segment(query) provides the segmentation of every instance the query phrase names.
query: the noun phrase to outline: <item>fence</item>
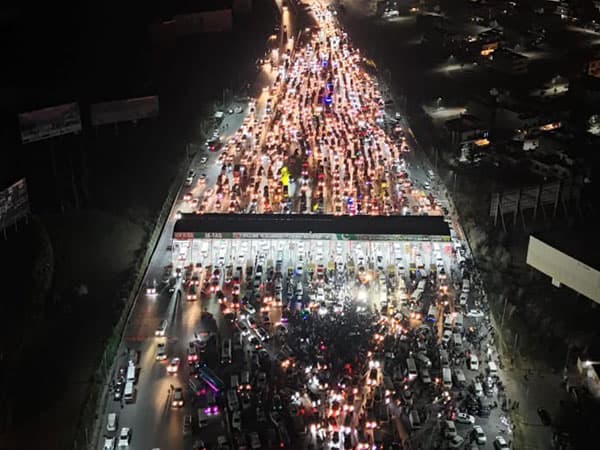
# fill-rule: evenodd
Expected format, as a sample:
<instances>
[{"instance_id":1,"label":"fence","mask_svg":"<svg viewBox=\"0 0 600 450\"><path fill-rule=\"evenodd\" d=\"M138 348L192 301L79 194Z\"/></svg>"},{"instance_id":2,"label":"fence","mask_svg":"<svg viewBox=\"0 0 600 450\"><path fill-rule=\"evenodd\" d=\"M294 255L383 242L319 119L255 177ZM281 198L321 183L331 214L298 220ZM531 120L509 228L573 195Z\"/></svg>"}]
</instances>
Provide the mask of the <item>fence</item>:
<instances>
[{"instance_id":1,"label":"fence","mask_svg":"<svg viewBox=\"0 0 600 450\"><path fill-rule=\"evenodd\" d=\"M146 273L147 268L179 192L184 175L189 165L189 159L184 158L166 197L156 221L153 231L146 245L146 250L141 259L137 262L135 275L124 307L120 317L112 332L104 351L100 364L93 377L86 400L81 413L72 449L79 450L88 450L90 443L96 442L97 434L101 425L101 419L98 415L98 411L103 411L106 398L107 378L111 373L122 337L136 298Z\"/></svg>"}]
</instances>

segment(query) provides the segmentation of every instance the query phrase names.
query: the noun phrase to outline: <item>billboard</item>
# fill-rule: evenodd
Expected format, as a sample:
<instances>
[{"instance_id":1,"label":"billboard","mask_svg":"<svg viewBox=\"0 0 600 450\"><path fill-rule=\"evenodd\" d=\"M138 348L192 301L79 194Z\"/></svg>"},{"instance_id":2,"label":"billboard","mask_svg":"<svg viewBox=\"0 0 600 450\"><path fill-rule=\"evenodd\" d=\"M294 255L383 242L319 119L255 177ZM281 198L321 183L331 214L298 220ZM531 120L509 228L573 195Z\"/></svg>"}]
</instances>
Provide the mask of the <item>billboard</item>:
<instances>
[{"instance_id":1,"label":"billboard","mask_svg":"<svg viewBox=\"0 0 600 450\"><path fill-rule=\"evenodd\" d=\"M121 122L127 122L159 116L159 101L158 96L147 96L116 101L97 103L91 105L91 123L95 126Z\"/></svg>"},{"instance_id":2,"label":"billboard","mask_svg":"<svg viewBox=\"0 0 600 450\"><path fill-rule=\"evenodd\" d=\"M23 143L29 143L51 138L62 135L81 132L82 128L79 106L76 102L56 106L19 114L18 116L20 125L21 137Z\"/></svg>"},{"instance_id":3,"label":"billboard","mask_svg":"<svg viewBox=\"0 0 600 450\"><path fill-rule=\"evenodd\" d=\"M29 213L29 206L27 188L25 178L22 178L12 185L0 192L0 230L14 223Z\"/></svg>"},{"instance_id":4,"label":"billboard","mask_svg":"<svg viewBox=\"0 0 600 450\"><path fill-rule=\"evenodd\" d=\"M577 259L566 254L537 238L533 236L530 236L526 259L526 263L552 278L552 283L556 286L563 284L594 301L600 304L600 272Z\"/></svg>"}]
</instances>

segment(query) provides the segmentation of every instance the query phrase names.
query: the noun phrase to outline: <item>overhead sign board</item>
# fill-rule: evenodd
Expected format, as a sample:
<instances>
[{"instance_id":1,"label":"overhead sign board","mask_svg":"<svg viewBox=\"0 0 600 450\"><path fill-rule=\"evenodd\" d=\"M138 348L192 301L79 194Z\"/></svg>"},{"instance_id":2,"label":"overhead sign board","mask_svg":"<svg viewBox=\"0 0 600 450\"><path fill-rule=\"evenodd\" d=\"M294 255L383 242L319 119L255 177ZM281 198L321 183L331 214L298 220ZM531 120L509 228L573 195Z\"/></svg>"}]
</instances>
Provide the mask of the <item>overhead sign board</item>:
<instances>
[{"instance_id":1,"label":"overhead sign board","mask_svg":"<svg viewBox=\"0 0 600 450\"><path fill-rule=\"evenodd\" d=\"M62 135L81 132L82 127L79 107L77 103L70 103L18 114L22 143L29 143L51 138Z\"/></svg>"},{"instance_id":2,"label":"overhead sign board","mask_svg":"<svg viewBox=\"0 0 600 450\"><path fill-rule=\"evenodd\" d=\"M18 181L4 190L0 191L0 230L14 223L29 213L29 206L27 188L25 178L23 178Z\"/></svg>"},{"instance_id":3,"label":"overhead sign board","mask_svg":"<svg viewBox=\"0 0 600 450\"><path fill-rule=\"evenodd\" d=\"M148 96L135 98L123 100L98 103L91 105L91 119L92 125L96 126L121 122L129 122L158 116L159 112L159 101L158 96Z\"/></svg>"}]
</instances>

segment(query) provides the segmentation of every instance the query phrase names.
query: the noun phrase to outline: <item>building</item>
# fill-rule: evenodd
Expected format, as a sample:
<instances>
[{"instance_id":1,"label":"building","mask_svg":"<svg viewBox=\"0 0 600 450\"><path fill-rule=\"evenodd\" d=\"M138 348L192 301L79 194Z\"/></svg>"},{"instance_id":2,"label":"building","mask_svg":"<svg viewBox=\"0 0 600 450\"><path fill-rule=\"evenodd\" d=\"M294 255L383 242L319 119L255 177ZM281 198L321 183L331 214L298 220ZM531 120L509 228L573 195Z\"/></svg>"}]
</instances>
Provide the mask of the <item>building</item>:
<instances>
[{"instance_id":1,"label":"building","mask_svg":"<svg viewBox=\"0 0 600 450\"><path fill-rule=\"evenodd\" d=\"M569 230L569 233L546 233L530 236L526 260L527 264L550 277L554 286L559 287L564 285L572 289L597 303L600 303L600 261L595 246L589 244L595 241L595 234L588 233L584 230Z\"/></svg>"},{"instance_id":2,"label":"building","mask_svg":"<svg viewBox=\"0 0 600 450\"><path fill-rule=\"evenodd\" d=\"M506 48L499 48L492 53L487 60L487 64L493 69L506 74L518 76L519 75L524 75L528 73L529 65L529 61L527 57L521 54Z\"/></svg>"},{"instance_id":3,"label":"building","mask_svg":"<svg viewBox=\"0 0 600 450\"><path fill-rule=\"evenodd\" d=\"M462 161L466 161L477 153L477 151L489 146L490 142L488 139L489 130L485 123L476 116L469 114L462 114L460 117L446 121L445 128L449 135L451 145L459 152L459 156Z\"/></svg>"}]
</instances>

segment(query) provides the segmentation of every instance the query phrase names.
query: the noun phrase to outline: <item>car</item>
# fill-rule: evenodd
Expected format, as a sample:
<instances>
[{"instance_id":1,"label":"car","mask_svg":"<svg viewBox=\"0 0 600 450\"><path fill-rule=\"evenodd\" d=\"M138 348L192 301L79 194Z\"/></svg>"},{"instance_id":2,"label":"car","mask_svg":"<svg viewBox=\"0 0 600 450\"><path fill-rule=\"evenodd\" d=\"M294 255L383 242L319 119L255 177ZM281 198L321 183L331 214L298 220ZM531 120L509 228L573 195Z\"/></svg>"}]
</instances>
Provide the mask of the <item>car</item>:
<instances>
[{"instance_id":1,"label":"car","mask_svg":"<svg viewBox=\"0 0 600 450\"><path fill-rule=\"evenodd\" d=\"M120 433L119 432L118 443L118 448L128 448L131 440L131 429L127 427L122 427Z\"/></svg>"},{"instance_id":2,"label":"car","mask_svg":"<svg viewBox=\"0 0 600 450\"><path fill-rule=\"evenodd\" d=\"M248 302L246 303L245 303L243 307L246 312L251 315L255 315L256 314L256 310L254 306Z\"/></svg>"},{"instance_id":3,"label":"car","mask_svg":"<svg viewBox=\"0 0 600 450\"><path fill-rule=\"evenodd\" d=\"M224 448L229 449L229 443L226 437L222 435L219 435L217 438L217 446L219 449Z\"/></svg>"},{"instance_id":4,"label":"car","mask_svg":"<svg viewBox=\"0 0 600 450\"><path fill-rule=\"evenodd\" d=\"M445 422L445 427L444 434L446 438L450 439L458 435L457 434L456 426L454 422L455 421L447 420Z\"/></svg>"},{"instance_id":5,"label":"car","mask_svg":"<svg viewBox=\"0 0 600 450\"><path fill-rule=\"evenodd\" d=\"M184 403L184 399L182 389L181 387L176 387L173 392L173 398L172 396L171 406L175 408L179 408L183 407Z\"/></svg>"},{"instance_id":6,"label":"car","mask_svg":"<svg viewBox=\"0 0 600 450\"><path fill-rule=\"evenodd\" d=\"M447 344L450 340L452 336L452 331L450 330L444 330L444 332L442 338L442 344Z\"/></svg>"},{"instance_id":7,"label":"car","mask_svg":"<svg viewBox=\"0 0 600 450\"><path fill-rule=\"evenodd\" d=\"M461 448L464 442L464 438L458 435L456 435L450 439L448 445L449 448L453 449L457 449Z\"/></svg>"},{"instance_id":8,"label":"car","mask_svg":"<svg viewBox=\"0 0 600 450\"><path fill-rule=\"evenodd\" d=\"M266 385L267 381L266 377L266 373L261 371L258 375L257 378L257 388L259 389L263 389Z\"/></svg>"},{"instance_id":9,"label":"car","mask_svg":"<svg viewBox=\"0 0 600 450\"><path fill-rule=\"evenodd\" d=\"M478 318L484 317L484 312L478 309L470 309L466 314L467 317Z\"/></svg>"},{"instance_id":10,"label":"car","mask_svg":"<svg viewBox=\"0 0 600 450\"><path fill-rule=\"evenodd\" d=\"M106 427L107 431L111 432L115 432L117 428L118 421L118 417L117 413L109 413L107 417L107 423Z\"/></svg>"},{"instance_id":11,"label":"car","mask_svg":"<svg viewBox=\"0 0 600 450\"><path fill-rule=\"evenodd\" d=\"M165 318L163 321L162 319L159 325L155 331L155 336L160 337L166 336L165 335L168 323L168 322Z\"/></svg>"},{"instance_id":12,"label":"car","mask_svg":"<svg viewBox=\"0 0 600 450\"><path fill-rule=\"evenodd\" d=\"M201 165L202 164L206 164L208 160L208 157L206 156L202 156L199 161Z\"/></svg>"},{"instance_id":13,"label":"car","mask_svg":"<svg viewBox=\"0 0 600 450\"><path fill-rule=\"evenodd\" d=\"M234 411L232 418L232 428L237 430L241 432L242 430L242 424L241 413L238 409L238 411Z\"/></svg>"},{"instance_id":14,"label":"car","mask_svg":"<svg viewBox=\"0 0 600 450\"><path fill-rule=\"evenodd\" d=\"M485 445L487 441L487 439L482 427L478 425L474 425L473 428L472 432L472 436L475 440L478 445Z\"/></svg>"},{"instance_id":15,"label":"car","mask_svg":"<svg viewBox=\"0 0 600 450\"><path fill-rule=\"evenodd\" d=\"M506 440L501 436L496 436L495 440L494 441L494 446L495 450L509 450L510 448Z\"/></svg>"},{"instance_id":16,"label":"car","mask_svg":"<svg viewBox=\"0 0 600 450\"><path fill-rule=\"evenodd\" d=\"M471 355L468 361L468 365L470 370L477 371L479 370L479 362L477 357L475 354L471 354Z\"/></svg>"},{"instance_id":17,"label":"car","mask_svg":"<svg viewBox=\"0 0 600 450\"><path fill-rule=\"evenodd\" d=\"M175 374L178 372L180 364L180 358L176 357L172 358L167 367L167 373L171 374Z\"/></svg>"},{"instance_id":18,"label":"car","mask_svg":"<svg viewBox=\"0 0 600 450\"><path fill-rule=\"evenodd\" d=\"M266 416L264 411L262 407L261 408L260 406L256 408L256 418L258 423L261 423L266 422Z\"/></svg>"},{"instance_id":19,"label":"car","mask_svg":"<svg viewBox=\"0 0 600 450\"><path fill-rule=\"evenodd\" d=\"M544 426L550 426L552 423L551 417L549 413L546 409L542 408L538 408L537 411L539 418L540 416L541 421Z\"/></svg>"},{"instance_id":20,"label":"car","mask_svg":"<svg viewBox=\"0 0 600 450\"><path fill-rule=\"evenodd\" d=\"M474 424L475 422L475 417L472 415L462 412L458 412L455 419L456 422L464 424Z\"/></svg>"},{"instance_id":21,"label":"car","mask_svg":"<svg viewBox=\"0 0 600 450\"><path fill-rule=\"evenodd\" d=\"M194 170L189 170L188 174L186 178L185 183L187 186L191 186L193 182L195 175L195 174Z\"/></svg>"},{"instance_id":22,"label":"car","mask_svg":"<svg viewBox=\"0 0 600 450\"><path fill-rule=\"evenodd\" d=\"M260 449L261 447L261 445L258 433L254 432L253 432L249 434L250 440L251 449Z\"/></svg>"},{"instance_id":23,"label":"car","mask_svg":"<svg viewBox=\"0 0 600 450\"><path fill-rule=\"evenodd\" d=\"M166 344L162 342L161 342L157 344L156 355L155 359L159 361L165 360L167 358L166 351Z\"/></svg>"},{"instance_id":24,"label":"car","mask_svg":"<svg viewBox=\"0 0 600 450\"><path fill-rule=\"evenodd\" d=\"M204 441L202 440L196 440L193 445L192 450L207 450L207 448Z\"/></svg>"},{"instance_id":25,"label":"car","mask_svg":"<svg viewBox=\"0 0 600 450\"><path fill-rule=\"evenodd\" d=\"M182 433L185 436L190 435L192 432L192 416L190 415L185 415L184 417Z\"/></svg>"},{"instance_id":26,"label":"car","mask_svg":"<svg viewBox=\"0 0 600 450\"><path fill-rule=\"evenodd\" d=\"M103 450L114 450L115 448L115 438L113 437L105 437L104 443Z\"/></svg>"},{"instance_id":27,"label":"car","mask_svg":"<svg viewBox=\"0 0 600 450\"><path fill-rule=\"evenodd\" d=\"M252 399L249 393L243 393L241 396L242 409L245 410L249 409L252 405Z\"/></svg>"}]
</instances>

